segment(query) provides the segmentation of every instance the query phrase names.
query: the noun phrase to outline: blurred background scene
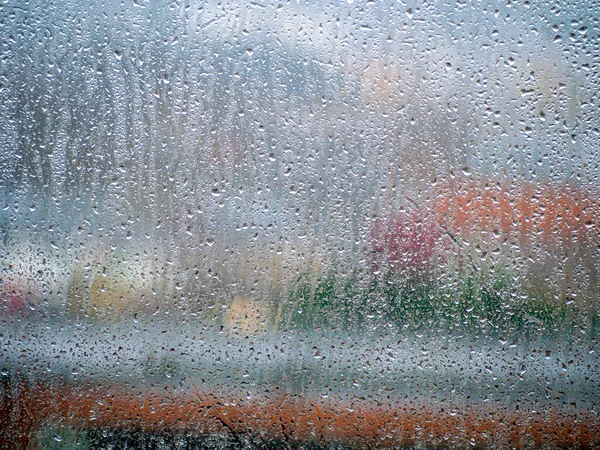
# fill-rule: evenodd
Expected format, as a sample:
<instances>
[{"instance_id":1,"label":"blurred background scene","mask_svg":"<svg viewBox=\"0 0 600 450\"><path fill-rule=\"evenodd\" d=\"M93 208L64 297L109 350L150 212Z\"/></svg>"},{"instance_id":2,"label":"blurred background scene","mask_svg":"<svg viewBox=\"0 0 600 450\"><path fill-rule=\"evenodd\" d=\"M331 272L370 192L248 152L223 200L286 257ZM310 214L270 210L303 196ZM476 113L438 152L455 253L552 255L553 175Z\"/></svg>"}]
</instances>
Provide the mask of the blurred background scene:
<instances>
[{"instance_id":1,"label":"blurred background scene","mask_svg":"<svg viewBox=\"0 0 600 450\"><path fill-rule=\"evenodd\" d=\"M4 1L0 7L0 317L4 328L26 340L2 342L5 359L33 343L31 336L54 336L65 345L76 331L80 343L87 336L130 332L143 324L153 337L165 330L185 329L190 342L206 331L239 342L316 332L334 336L386 336L393 341L424 336L462 337L525 345L535 339L583 349L588 380L598 380L598 362L588 351L596 346L600 329L600 46L600 6L588 1L539 2L321 1L108 0L89 2L64 0ZM176 364L194 366L182 355ZM38 370L31 360L24 369Z\"/></svg>"},{"instance_id":2,"label":"blurred background scene","mask_svg":"<svg viewBox=\"0 0 600 450\"><path fill-rule=\"evenodd\" d=\"M446 328L472 321L497 327L496 314L509 328L531 323L551 328L562 317L587 331L598 325L598 221L599 201L598 20L582 2L559 5L429 2L292 2L186 1L166 3L138 0L131 2L7 2L2 5L2 55L0 121L0 211L2 315L16 318L127 321L134 315L234 325L237 309L249 309L265 323L244 326L270 329L313 326L430 325Z\"/></svg>"}]
</instances>

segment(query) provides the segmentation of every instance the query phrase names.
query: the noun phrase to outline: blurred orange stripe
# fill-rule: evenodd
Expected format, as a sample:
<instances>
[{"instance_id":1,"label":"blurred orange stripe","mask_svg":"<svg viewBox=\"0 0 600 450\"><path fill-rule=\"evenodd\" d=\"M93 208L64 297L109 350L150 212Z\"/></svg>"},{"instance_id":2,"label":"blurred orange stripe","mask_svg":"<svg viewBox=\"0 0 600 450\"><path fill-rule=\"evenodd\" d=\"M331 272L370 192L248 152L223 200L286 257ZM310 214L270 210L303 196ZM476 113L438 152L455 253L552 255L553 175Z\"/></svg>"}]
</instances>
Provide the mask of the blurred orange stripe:
<instances>
[{"instance_id":1,"label":"blurred orange stripe","mask_svg":"<svg viewBox=\"0 0 600 450\"><path fill-rule=\"evenodd\" d=\"M519 448L600 448L600 421L597 414L573 411L533 412L524 408L510 408L482 404L466 406L450 405L444 402L406 401L399 403L356 398L351 401L335 399L316 399L286 395L274 395L250 399L232 394L228 397L211 392L183 393L167 389L133 389L122 386L109 387L61 383L40 385L33 389L22 389L18 402L12 401L13 412L7 411L9 405L5 398L2 405L5 426L34 426L47 419L84 428L90 427L133 428L148 431L192 431L200 436L212 432L230 433L235 437L248 433L262 438L289 441L317 441L323 444L338 442L369 447L412 446L434 447ZM30 419L24 420L14 411L18 410Z\"/></svg>"}]
</instances>

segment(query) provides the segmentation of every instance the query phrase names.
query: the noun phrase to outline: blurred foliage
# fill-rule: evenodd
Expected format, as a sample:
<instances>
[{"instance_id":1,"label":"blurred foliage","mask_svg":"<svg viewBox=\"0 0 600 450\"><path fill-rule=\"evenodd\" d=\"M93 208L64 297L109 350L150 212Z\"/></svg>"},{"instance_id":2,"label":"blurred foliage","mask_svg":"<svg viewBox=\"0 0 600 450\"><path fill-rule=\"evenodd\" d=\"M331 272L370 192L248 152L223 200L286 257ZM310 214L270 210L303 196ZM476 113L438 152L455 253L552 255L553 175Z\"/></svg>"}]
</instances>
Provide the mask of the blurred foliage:
<instances>
[{"instance_id":1,"label":"blurred foliage","mask_svg":"<svg viewBox=\"0 0 600 450\"><path fill-rule=\"evenodd\" d=\"M94 448L89 440L87 431L73 428L74 427L48 423L40 427L37 432L37 447L41 450L79 449L87 449Z\"/></svg>"},{"instance_id":2,"label":"blurred foliage","mask_svg":"<svg viewBox=\"0 0 600 450\"><path fill-rule=\"evenodd\" d=\"M439 280L424 277L401 281L388 275L371 277L370 281L365 282L355 275L337 278L334 271L319 279L306 275L301 275L290 289L285 300L287 314L279 324L280 328L307 329L329 328L347 331L351 330L358 331L377 328L382 330L389 327L398 331L416 332L427 330L437 330L449 334L496 335L500 337L531 337L538 335L570 334L578 324L592 332L597 329L597 316L574 303L568 304L547 296L533 297L520 293L511 276L506 274L486 276L469 268L460 273L449 274Z\"/></svg>"}]
</instances>

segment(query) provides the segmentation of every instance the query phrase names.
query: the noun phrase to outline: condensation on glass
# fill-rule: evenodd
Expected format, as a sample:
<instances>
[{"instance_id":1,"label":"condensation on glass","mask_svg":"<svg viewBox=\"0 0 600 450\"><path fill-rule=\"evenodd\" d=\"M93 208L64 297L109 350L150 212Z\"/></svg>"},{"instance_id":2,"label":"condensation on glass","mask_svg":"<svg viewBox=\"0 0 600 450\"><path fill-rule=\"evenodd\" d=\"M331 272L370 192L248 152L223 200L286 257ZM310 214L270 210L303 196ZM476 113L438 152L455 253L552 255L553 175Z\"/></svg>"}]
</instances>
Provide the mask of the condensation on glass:
<instances>
[{"instance_id":1,"label":"condensation on glass","mask_svg":"<svg viewBox=\"0 0 600 450\"><path fill-rule=\"evenodd\" d=\"M551 2L307 1L4 1L0 6L0 445L4 448L400 448L600 448L600 367L597 350L600 333L600 104L600 6L584 1Z\"/></svg>"}]
</instances>

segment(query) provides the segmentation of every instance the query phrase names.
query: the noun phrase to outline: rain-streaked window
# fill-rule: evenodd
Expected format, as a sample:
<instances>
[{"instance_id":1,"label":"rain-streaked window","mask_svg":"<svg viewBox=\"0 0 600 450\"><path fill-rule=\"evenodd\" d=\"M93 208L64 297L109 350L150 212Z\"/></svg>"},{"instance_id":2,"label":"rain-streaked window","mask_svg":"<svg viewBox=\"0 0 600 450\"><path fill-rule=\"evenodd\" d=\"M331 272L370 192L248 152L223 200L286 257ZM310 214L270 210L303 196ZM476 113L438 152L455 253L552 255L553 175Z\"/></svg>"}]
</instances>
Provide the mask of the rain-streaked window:
<instances>
[{"instance_id":1,"label":"rain-streaked window","mask_svg":"<svg viewBox=\"0 0 600 450\"><path fill-rule=\"evenodd\" d=\"M364 448L600 448L600 442L600 124L600 6L594 2L357 0L340 1L152 0L5 0L0 6L0 449Z\"/></svg>"}]
</instances>

